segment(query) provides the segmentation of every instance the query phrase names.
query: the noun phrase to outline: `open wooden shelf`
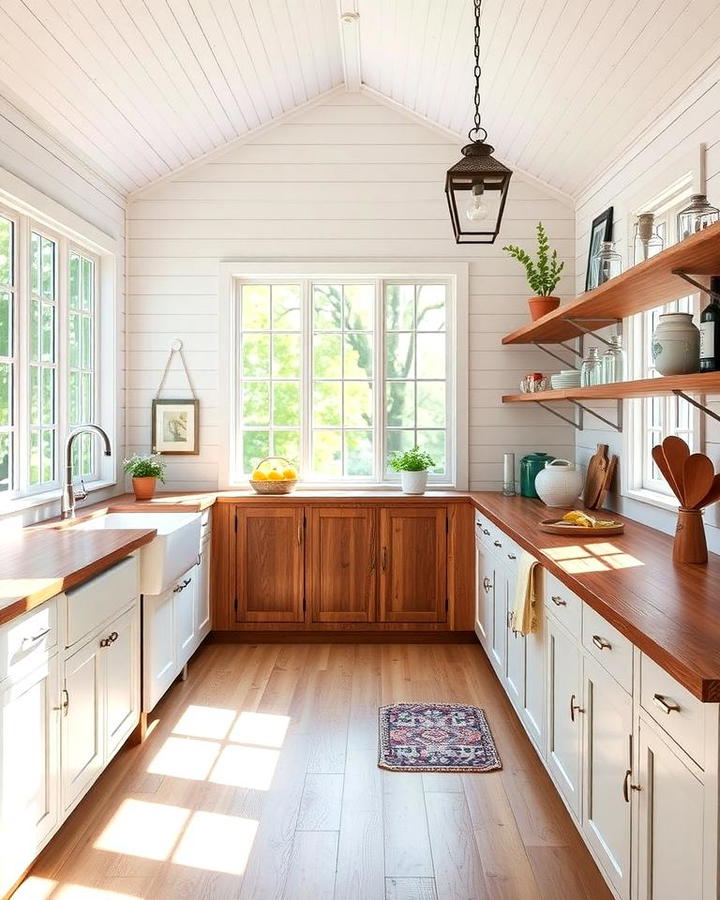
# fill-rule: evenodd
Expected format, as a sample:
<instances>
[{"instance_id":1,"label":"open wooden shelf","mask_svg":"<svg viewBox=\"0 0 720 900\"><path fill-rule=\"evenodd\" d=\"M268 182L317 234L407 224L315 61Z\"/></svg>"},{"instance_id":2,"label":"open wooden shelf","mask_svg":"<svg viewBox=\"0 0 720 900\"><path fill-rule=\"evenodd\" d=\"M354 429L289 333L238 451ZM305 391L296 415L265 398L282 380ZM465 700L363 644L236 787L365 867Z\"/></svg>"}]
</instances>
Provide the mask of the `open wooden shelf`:
<instances>
[{"instance_id":1,"label":"open wooden shelf","mask_svg":"<svg viewBox=\"0 0 720 900\"><path fill-rule=\"evenodd\" d=\"M502 396L502 403L519 403L573 400L618 400L654 396L669 395L677 391L687 394L720 394L720 372L713 372L674 376L668 376L585 387L568 388L529 393L519 393Z\"/></svg>"},{"instance_id":2,"label":"open wooden shelf","mask_svg":"<svg viewBox=\"0 0 720 900\"><path fill-rule=\"evenodd\" d=\"M680 270L690 275L705 275L720 274L720 222L676 244L672 245L656 256L627 270L594 290L584 293L545 316L505 336L502 344L549 343L563 341L577 337L583 332L567 318L582 318L586 330L601 327L604 320L618 319L659 306L687 295L694 290L672 271Z\"/></svg>"}]
</instances>

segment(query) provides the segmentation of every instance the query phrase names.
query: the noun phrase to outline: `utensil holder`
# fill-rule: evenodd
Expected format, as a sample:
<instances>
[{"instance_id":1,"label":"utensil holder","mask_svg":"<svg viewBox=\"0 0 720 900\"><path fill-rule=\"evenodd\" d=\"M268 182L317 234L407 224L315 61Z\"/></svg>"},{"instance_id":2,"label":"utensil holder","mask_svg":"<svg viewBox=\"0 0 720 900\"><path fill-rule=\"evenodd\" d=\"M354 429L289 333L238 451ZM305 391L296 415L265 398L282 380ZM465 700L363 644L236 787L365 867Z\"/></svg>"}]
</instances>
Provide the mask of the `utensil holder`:
<instances>
[{"instance_id":1,"label":"utensil holder","mask_svg":"<svg viewBox=\"0 0 720 900\"><path fill-rule=\"evenodd\" d=\"M673 548L673 563L704 564L708 562L708 556L702 511L698 509L686 509L681 507L678 512L678 517Z\"/></svg>"}]
</instances>

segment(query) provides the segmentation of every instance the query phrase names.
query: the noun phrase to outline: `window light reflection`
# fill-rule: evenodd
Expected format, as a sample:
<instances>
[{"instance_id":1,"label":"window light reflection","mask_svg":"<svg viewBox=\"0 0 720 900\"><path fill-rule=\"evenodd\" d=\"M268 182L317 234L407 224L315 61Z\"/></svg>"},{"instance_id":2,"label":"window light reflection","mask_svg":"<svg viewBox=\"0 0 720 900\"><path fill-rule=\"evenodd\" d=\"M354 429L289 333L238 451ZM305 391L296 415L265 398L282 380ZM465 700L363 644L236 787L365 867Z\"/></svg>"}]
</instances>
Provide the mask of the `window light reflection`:
<instances>
[{"instance_id":1,"label":"window light reflection","mask_svg":"<svg viewBox=\"0 0 720 900\"><path fill-rule=\"evenodd\" d=\"M175 846L191 814L191 810L173 806L128 798L124 800L94 845L96 849L159 861L167 860Z\"/></svg>"},{"instance_id":2,"label":"window light reflection","mask_svg":"<svg viewBox=\"0 0 720 900\"><path fill-rule=\"evenodd\" d=\"M173 729L174 734L192 737L221 740L226 738L238 712L233 709L194 705L189 705Z\"/></svg>"},{"instance_id":3,"label":"window light reflection","mask_svg":"<svg viewBox=\"0 0 720 900\"><path fill-rule=\"evenodd\" d=\"M172 862L190 867L241 876L245 870L258 827L258 821L208 812L199 811L194 813L172 857Z\"/></svg>"},{"instance_id":4,"label":"window light reflection","mask_svg":"<svg viewBox=\"0 0 720 900\"><path fill-rule=\"evenodd\" d=\"M279 756L279 751L265 748L250 747L235 745L228 745L222 751L218 760L209 778L209 782L231 786L265 791L270 789Z\"/></svg>"},{"instance_id":5,"label":"window light reflection","mask_svg":"<svg viewBox=\"0 0 720 900\"><path fill-rule=\"evenodd\" d=\"M168 776L193 780L206 780L218 756L221 744L215 742L172 736L165 741L160 750L151 762L147 769L148 773Z\"/></svg>"},{"instance_id":6,"label":"window light reflection","mask_svg":"<svg viewBox=\"0 0 720 900\"><path fill-rule=\"evenodd\" d=\"M278 748L282 747L290 721L288 716L242 711L239 716L230 736L230 740L236 743Z\"/></svg>"},{"instance_id":7,"label":"window light reflection","mask_svg":"<svg viewBox=\"0 0 720 900\"><path fill-rule=\"evenodd\" d=\"M622 569L643 566L643 561L623 551L611 542L597 542L582 546L576 545L554 548L545 548L541 552L558 563L559 567L569 574L581 574Z\"/></svg>"},{"instance_id":8,"label":"window light reflection","mask_svg":"<svg viewBox=\"0 0 720 900\"><path fill-rule=\"evenodd\" d=\"M137 896L121 892L112 891L103 889L74 884L65 884L60 886L56 892L52 894L52 900L138 900Z\"/></svg>"},{"instance_id":9,"label":"window light reflection","mask_svg":"<svg viewBox=\"0 0 720 900\"><path fill-rule=\"evenodd\" d=\"M13 895L14 900L47 900L53 895L58 883L54 880L32 875L27 877Z\"/></svg>"}]
</instances>

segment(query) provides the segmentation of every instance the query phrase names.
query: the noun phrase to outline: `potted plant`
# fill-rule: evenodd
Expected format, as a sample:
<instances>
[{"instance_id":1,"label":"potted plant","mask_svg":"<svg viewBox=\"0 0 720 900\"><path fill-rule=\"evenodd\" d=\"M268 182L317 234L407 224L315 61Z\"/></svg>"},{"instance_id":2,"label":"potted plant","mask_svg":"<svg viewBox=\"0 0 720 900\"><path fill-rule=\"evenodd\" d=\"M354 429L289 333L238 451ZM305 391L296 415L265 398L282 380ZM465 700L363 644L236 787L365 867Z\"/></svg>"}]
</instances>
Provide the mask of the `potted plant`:
<instances>
[{"instance_id":1,"label":"potted plant","mask_svg":"<svg viewBox=\"0 0 720 900\"><path fill-rule=\"evenodd\" d=\"M417 445L411 449L406 451L394 451L389 458L389 466L395 472L400 473L402 490L407 494L424 494L427 485L428 471L436 463L428 453L420 450Z\"/></svg>"},{"instance_id":2,"label":"potted plant","mask_svg":"<svg viewBox=\"0 0 720 900\"><path fill-rule=\"evenodd\" d=\"M136 454L124 460L123 465L124 471L131 476L136 500L151 500L156 492L156 483L158 478L164 483L165 478L166 464L162 462L157 454L145 455Z\"/></svg>"},{"instance_id":3,"label":"potted plant","mask_svg":"<svg viewBox=\"0 0 720 900\"><path fill-rule=\"evenodd\" d=\"M537 240L538 244L537 261L533 260L527 252L515 245L508 245L501 248L525 267L528 282L536 296L529 298L530 315L533 321L556 309L560 303L560 298L551 294L557 285L564 267L564 263L558 260L557 249L550 252L549 241L542 222L537 224Z\"/></svg>"}]
</instances>

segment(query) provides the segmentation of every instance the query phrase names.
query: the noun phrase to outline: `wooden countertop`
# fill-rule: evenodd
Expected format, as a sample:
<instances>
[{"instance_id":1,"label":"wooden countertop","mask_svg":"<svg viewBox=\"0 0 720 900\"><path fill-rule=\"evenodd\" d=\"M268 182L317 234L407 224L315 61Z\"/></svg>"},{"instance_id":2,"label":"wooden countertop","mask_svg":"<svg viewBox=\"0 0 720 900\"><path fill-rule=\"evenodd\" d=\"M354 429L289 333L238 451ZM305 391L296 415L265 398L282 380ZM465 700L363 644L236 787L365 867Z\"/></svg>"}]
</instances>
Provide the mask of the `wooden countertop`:
<instances>
[{"instance_id":1,"label":"wooden countertop","mask_svg":"<svg viewBox=\"0 0 720 900\"><path fill-rule=\"evenodd\" d=\"M0 583L0 625L37 606L53 596L90 578L152 540L156 533L154 529L122 530L103 530L75 532L54 528L28 528L3 537L3 550Z\"/></svg>"},{"instance_id":2,"label":"wooden countertop","mask_svg":"<svg viewBox=\"0 0 720 900\"><path fill-rule=\"evenodd\" d=\"M481 492L471 494L474 505L519 544L540 559L544 566L701 700L720 702L720 556L711 553L708 565L673 564L672 559L672 537L613 513L612 517L625 522L625 534L604 538L573 539L544 533L537 528L539 520L548 517L548 509L539 501L520 497L508 498L499 493Z\"/></svg>"}]
</instances>

